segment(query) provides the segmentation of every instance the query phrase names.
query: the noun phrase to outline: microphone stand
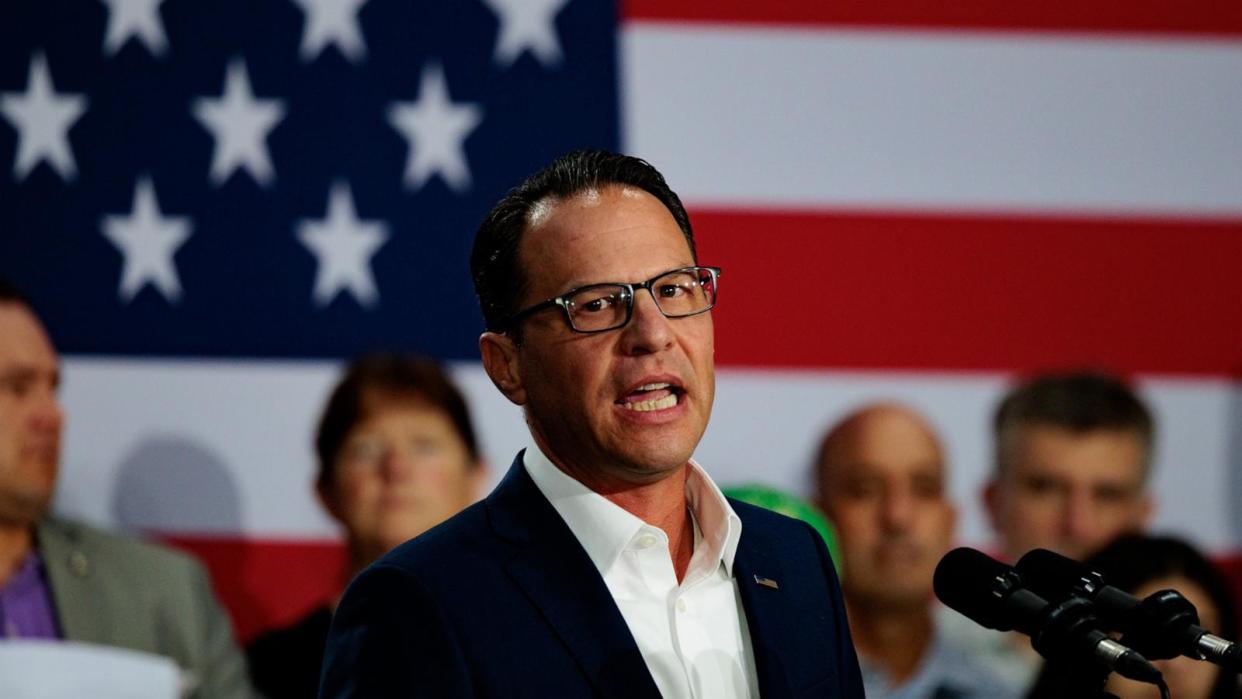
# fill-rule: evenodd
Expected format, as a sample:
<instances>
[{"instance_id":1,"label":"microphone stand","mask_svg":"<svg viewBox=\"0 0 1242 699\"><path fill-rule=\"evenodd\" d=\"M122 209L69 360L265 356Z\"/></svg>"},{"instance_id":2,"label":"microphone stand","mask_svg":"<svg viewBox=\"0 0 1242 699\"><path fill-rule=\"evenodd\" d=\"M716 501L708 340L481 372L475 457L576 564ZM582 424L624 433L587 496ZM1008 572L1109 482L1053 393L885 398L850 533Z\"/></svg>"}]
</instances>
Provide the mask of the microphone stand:
<instances>
[{"instance_id":1,"label":"microphone stand","mask_svg":"<svg viewBox=\"0 0 1242 699\"><path fill-rule=\"evenodd\" d=\"M1110 671L1096 663L1059 660L1047 662L1038 680L1028 695L1028 699L1119 699L1104 689Z\"/></svg>"},{"instance_id":2,"label":"microphone stand","mask_svg":"<svg viewBox=\"0 0 1242 699\"><path fill-rule=\"evenodd\" d=\"M1032 646L1048 660L1039 682L1029 696L1050 699L1118 699L1113 695L1103 690L1111 670L1094 657L1094 646L1103 635L1092 631L1098 626L1092 605L1076 597L1057 605L1045 614L1040 630L1031 638Z\"/></svg>"}]
</instances>

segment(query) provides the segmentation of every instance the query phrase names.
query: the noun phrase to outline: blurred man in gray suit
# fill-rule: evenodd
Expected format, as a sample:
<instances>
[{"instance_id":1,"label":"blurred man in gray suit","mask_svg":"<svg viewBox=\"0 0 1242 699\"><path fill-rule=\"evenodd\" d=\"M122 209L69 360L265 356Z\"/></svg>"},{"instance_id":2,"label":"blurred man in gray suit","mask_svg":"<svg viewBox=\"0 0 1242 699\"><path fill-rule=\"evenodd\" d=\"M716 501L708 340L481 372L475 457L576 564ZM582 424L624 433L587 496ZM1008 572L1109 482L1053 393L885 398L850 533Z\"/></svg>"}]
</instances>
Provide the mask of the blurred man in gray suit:
<instances>
[{"instance_id":1,"label":"blurred man in gray suit","mask_svg":"<svg viewBox=\"0 0 1242 699\"><path fill-rule=\"evenodd\" d=\"M233 639L229 622L213 595L203 568L185 555L48 516L49 503L55 489L64 416L56 395L61 371L57 354L28 301L14 287L0 279L0 629L4 638L68 639L145 651L171 658L181 667L190 696L204 699L251 696L243 659Z\"/></svg>"}]
</instances>

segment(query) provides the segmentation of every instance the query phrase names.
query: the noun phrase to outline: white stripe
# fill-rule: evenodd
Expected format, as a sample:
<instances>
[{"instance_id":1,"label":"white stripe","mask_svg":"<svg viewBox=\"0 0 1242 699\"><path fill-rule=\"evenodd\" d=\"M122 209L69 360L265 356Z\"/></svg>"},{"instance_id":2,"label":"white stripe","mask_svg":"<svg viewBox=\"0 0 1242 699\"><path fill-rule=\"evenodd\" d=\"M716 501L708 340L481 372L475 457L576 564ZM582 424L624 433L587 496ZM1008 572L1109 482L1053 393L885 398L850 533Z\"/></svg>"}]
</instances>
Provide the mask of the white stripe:
<instances>
[{"instance_id":1,"label":"white stripe","mask_svg":"<svg viewBox=\"0 0 1242 699\"><path fill-rule=\"evenodd\" d=\"M972 545L990 544L991 534L980 504L980 492L991 471L991 422L993 410L1010 385L1010 378L1001 374L799 371L721 372L712 423L696 457L710 469L719 483L756 479L810 493L810 468L823 429L860 405L887 399L905 402L929 417L945 443L951 476L951 493L962 509L959 538ZM1138 387L1155 414L1159 431L1154 479L1150 485L1158 506L1153 529L1176 532L1213 549L1236 548L1242 541L1238 527L1231 519L1242 488L1242 463L1230 462L1230 440L1241 439L1242 390L1225 380L1145 378Z\"/></svg>"},{"instance_id":2,"label":"white stripe","mask_svg":"<svg viewBox=\"0 0 1242 699\"><path fill-rule=\"evenodd\" d=\"M339 366L329 362L206 362L66 359L63 398L69 421L57 509L113 528L302 539L335 536L335 529L313 498L312 432ZM809 465L822 428L860 404L881 399L902 400L925 412L944 435L952 467L952 492L964 509L960 539L979 545L990 539L976 496L989 467L989 414L1008 384L1005 375L869 372L720 370L713 419L696 457L722 485L757 481L799 492L807 492ZM1236 547L1241 540L1230 514L1242 491L1242 464L1230 464L1241 437L1242 391L1227 381L1148 378L1139 384L1157 414L1161 430L1154 487L1159 506L1155 527L1175 531L1216 550ZM453 370L469 401L495 481L529 439L518 410L500 397L478 365L460 364Z\"/></svg>"},{"instance_id":3,"label":"white stripe","mask_svg":"<svg viewBox=\"0 0 1242 699\"><path fill-rule=\"evenodd\" d=\"M1242 206L1242 41L1142 39L1017 34L872 32L840 29L769 29L640 23L627 24L620 38L624 149L654 162L686 201L699 205L771 208L833 207L1093 213L1142 212L1154 215L1239 216Z\"/></svg>"}]
</instances>

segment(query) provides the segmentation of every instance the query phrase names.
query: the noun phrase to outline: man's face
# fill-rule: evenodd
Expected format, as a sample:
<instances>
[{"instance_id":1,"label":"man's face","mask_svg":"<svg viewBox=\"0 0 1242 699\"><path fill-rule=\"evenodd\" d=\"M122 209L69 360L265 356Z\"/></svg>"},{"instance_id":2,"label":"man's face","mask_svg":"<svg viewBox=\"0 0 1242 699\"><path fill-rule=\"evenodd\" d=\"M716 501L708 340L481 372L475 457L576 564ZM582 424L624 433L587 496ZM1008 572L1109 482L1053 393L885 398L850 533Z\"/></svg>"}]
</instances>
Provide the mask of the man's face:
<instances>
[{"instance_id":1,"label":"man's face","mask_svg":"<svg viewBox=\"0 0 1242 699\"><path fill-rule=\"evenodd\" d=\"M370 560L459 512L474 500L482 467L471 460L468 449L444 411L409 397L373 393L365 397L366 417L348 433L336 460L333 483L319 492L327 508L345 528L356 553Z\"/></svg>"},{"instance_id":2,"label":"man's face","mask_svg":"<svg viewBox=\"0 0 1242 699\"><path fill-rule=\"evenodd\" d=\"M638 290L634 302L633 317L626 327L596 334L573 333L558 308L538 313L523 321L521 345L514 345L510 337L499 338L511 359L506 366L512 383L497 382L511 400L525 406L533 434L550 458L597 489L658 481L683 466L692 454L706 427L714 398L713 325L710 313L672 319L663 316L646 290ZM520 308L592 283L645 281L663 272L695 265L686 240L669 211L653 196L635 188L612 186L560 200L546 200L534 210L518 251L530 287ZM676 403L650 410L654 401L668 401L670 394Z\"/></svg>"},{"instance_id":3,"label":"man's face","mask_svg":"<svg viewBox=\"0 0 1242 699\"><path fill-rule=\"evenodd\" d=\"M940 447L928 428L917 418L902 409L883 407L861 413L839 428L822 464L820 501L835 526L842 557L842 583L848 600L854 605L906 608L926 606L930 598L934 568L951 544L956 512L944 496L944 469Z\"/></svg>"},{"instance_id":4,"label":"man's face","mask_svg":"<svg viewBox=\"0 0 1242 699\"><path fill-rule=\"evenodd\" d=\"M59 382L59 361L49 339L35 316L24 305L0 302L0 524L30 524L38 520L45 511L53 493L59 460L60 438L63 417L56 393Z\"/></svg>"},{"instance_id":5,"label":"man's face","mask_svg":"<svg viewBox=\"0 0 1242 699\"><path fill-rule=\"evenodd\" d=\"M1129 430L1101 430L1079 433L1052 426L1034 424L1017 427L1003 446L1008 460L997 480L987 486L984 500L993 525L1011 561L1034 548L1044 548L1081 561L1119 535L1144 527L1152 507L1144 486L1144 445L1139 435Z\"/></svg>"}]
</instances>

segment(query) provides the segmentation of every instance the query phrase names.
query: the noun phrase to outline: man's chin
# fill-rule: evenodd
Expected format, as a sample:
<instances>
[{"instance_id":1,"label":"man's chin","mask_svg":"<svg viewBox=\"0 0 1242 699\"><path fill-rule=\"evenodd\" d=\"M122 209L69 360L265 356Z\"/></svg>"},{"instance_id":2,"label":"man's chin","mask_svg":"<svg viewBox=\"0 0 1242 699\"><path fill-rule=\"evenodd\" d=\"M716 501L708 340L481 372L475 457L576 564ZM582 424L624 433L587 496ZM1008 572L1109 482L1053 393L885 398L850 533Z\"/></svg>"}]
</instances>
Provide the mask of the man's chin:
<instances>
[{"instance_id":1,"label":"man's chin","mask_svg":"<svg viewBox=\"0 0 1242 699\"><path fill-rule=\"evenodd\" d=\"M623 463L627 472L634 474L635 478L653 482L661 480L680 471L693 455L693 448L684 443L685 440L665 439L663 440L642 440L641 442L629 444L619 461Z\"/></svg>"},{"instance_id":2,"label":"man's chin","mask_svg":"<svg viewBox=\"0 0 1242 699\"><path fill-rule=\"evenodd\" d=\"M684 414L674 420L644 424L640 423L623 423L618 426L618 435L615 446L619 454L623 454L636 464L649 464L652 470L665 470L683 465L689 460L702 437L706 427L706 423L692 414Z\"/></svg>"},{"instance_id":3,"label":"man's chin","mask_svg":"<svg viewBox=\"0 0 1242 699\"><path fill-rule=\"evenodd\" d=\"M10 526L33 526L42 520L49 510L50 500L50 493L10 493L0 492L0 523Z\"/></svg>"},{"instance_id":4,"label":"man's chin","mask_svg":"<svg viewBox=\"0 0 1242 699\"><path fill-rule=\"evenodd\" d=\"M679 473L684 466L685 460L678 464L670 465L662 463L657 465L646 464L632 465L625 469L625 475L624 480L634 485L648 485L660 482Z\"/></svg>"}]
</instances>

